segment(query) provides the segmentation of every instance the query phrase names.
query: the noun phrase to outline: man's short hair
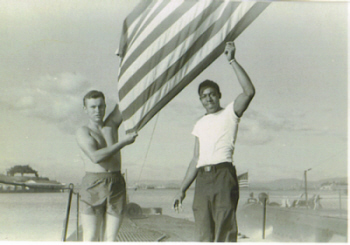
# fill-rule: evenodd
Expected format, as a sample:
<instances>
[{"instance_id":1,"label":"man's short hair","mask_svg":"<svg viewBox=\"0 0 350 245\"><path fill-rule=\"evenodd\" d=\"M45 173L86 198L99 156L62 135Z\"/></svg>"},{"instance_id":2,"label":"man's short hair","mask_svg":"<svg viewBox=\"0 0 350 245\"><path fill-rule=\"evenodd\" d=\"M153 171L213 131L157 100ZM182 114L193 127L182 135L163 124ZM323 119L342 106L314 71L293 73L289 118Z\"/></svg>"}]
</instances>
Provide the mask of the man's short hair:
<instances>
[{"instance_id":1,"label":"man's short hair","mask_svg":"<svg viewBox=\"0 0 350 245\"><path fill-rule=\"evenodd\" d=\"M103 93L99 91L95 90L92 90L90 91L84 96L83 101L83 105L86 106L86 103L85 103L87 99L91 99L102 98L104 101L105 99L105 97Z\"/></svg>"},{"instance_id":2,"label":"man's short hair","mask_svg":"<svg viewBox=\"0 0 350 245\"><path fill-rule=\"evenodd\" d=\"M221 94L220 89L218 84L213 81L209 80L206 80L201 83L200 84L198 88L198 94L200 95L202 89L206 87L210 87L215 89L219 95L221 99Z\"/></svg>"}]
</instances>

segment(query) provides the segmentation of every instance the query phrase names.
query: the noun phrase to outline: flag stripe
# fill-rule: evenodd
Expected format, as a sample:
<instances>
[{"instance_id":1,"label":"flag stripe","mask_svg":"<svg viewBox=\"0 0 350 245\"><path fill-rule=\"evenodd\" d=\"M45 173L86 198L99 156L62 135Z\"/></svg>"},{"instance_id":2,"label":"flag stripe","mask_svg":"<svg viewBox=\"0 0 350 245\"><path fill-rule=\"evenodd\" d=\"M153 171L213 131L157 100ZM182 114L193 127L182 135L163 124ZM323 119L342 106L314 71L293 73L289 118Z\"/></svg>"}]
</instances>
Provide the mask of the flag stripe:
<instances>
[{"instance_id":1,"label":"flag stripe","mask_svg":"<svg viewBox=\"0 0 350 245\"><path fill-rule=\"evenodd\" d=\"M199 1L190 0L178 1L170 1L158 0L156 1L141 1L142 5L130 14L124 23L124 33L119 48L119 54L122 58L119 69L118 82L120 105L124 121L124 125L127 133L140 130L152 117L219 56L222 54L226 41L233 41L267 6L267 2L259 3L248 1L244 2L203 0Z\"/></svg>"},{"instance_id":2,"label":"flag stripe","mask_svg":"<svg viewBox=\"0 0 350 245\"><path fill-rule=\"evenodd\" d=\"M129 104L125 111L123 115L124 120L130 118L133 114L134 110L140 108L147 100L151 96L157 91L170 79L169 74L171 76L176 73L176 71L181 69L181 66L186 63L195 55L204 48L209 46L207 41L214 37L217 33L220 37L220 33L219 31L225 31L223 27L227 25L227 21L232 14L231 9L229 8L225 8L224 12L221 16L220 19L210 26L188 49L189 51L184 54L180 59L166 70L164 71L162 75L155 79L153 83L146 88L143 89L141 94L135 98L133 102ZM221 47L221 51L217 52L217 55L214 59L218 57L222 52L225 44L223 41L219 46ZM125 95L122 88L119 95L122 100ZM159 59L157 55L154 55L151 60L155 59L155 61ZM136 81L138 79L132 79L132 81ZM199 60L204 58L205 57L200 57ZM203 70L203 68L199 67L200 70ZM191 77L194 79L196 75ZM235 29L239 24L234 27ZM162 53L160 50L160 56ZM195 63L197 61L192 61ZM189 84L187 82L185 85ZM197 71L197 75L199 74ZM222 40L221 36L220 39Z\"/></svg>"},{"instance_id":3,"label":"flag stripe","mask_svg":"<svg viewBox=\"0 0 350 245\"><path fill-rule=\"evenodd\" d=\"M241 188L248 187L249 187L248 176L248 172L247 172L245 173L244 173L238 176L239 187Z\"/></svg>"},{"instance_id":4,"label":"flag stripe","mask_svg":"<svg viewBox=\"0 0 350 245\"><path fill-rule=\"evenodd\" d=\"M152 37L160 39L166 43L163 47L159 47L159 45L156 39L143 40L142 45L143 46L139 46L139 52L135 52L131 54L130 58L122 65L127 67L131 65L128 61L133 62L137 58L138 64L132 63L133 67L133 71L129 70L130 76L121 71L120 77L126 76L122 78L128 81L126 85L122 83L121 86L120 95L122 99L125 95L125 91L128 91L134 87L143 77L150 70L156 66L160 62L164 59L175 49L182 45L184 45L184 41L188 40L190 35L196 32L200 27L205 30L205 28L200 25L210 13L208 11L194 19L184 27L183 26L187 23L184 21L178 21L181 23L172 23L172 29L165 31L165 25L163 30L159 30L157 29L154 36L152 34ZM183 48L182 52L186 52L186 48ZM159 36L160 31L163 36ZM123 86L128 86L124 88ZM191 12L188 13L191 15ZM180 14L181 12L177 13Z\"/></svg>"},{"instance_id":5,"label":"flag stripe","mask_svg":"<svg viewBox=\"0 0 350 245\"><path fill-rule=\"evenodd\" d=\"M242 174L237 177L239 181L240 180L248 180L248 172L246 172Z\"/></svg>"},{"instance_id":6,"label":"flag stripe","mask_svg":"<svg viewBox=\"0 0 350 245\"><path fill-rule=\"evenodd\" d=\"M142 43L142 45L134 45L132 52L129 52L128 60L123 62L123 69L120 74L121 77L126 69L128 69L130 65L132 65L135 60L139 58L143 51L147 48L158 38L160 34L164 33L173 23L177 21L174 17L174 13L173 12L165 14L160 11L163 9L159 9L155 12L158 14L154 14L152 20L155 22L148 21L146 25L144 22L144 28L138 32L143 35L139 35L140 40L138 40L138 44ZM166 21L170 19L173 21ZM182 2L178 2L178 4L180 3Z\"/></svg>"},{"instance_id":7,"label":"flag stripe","mask_svg":"<svg viewBox=\"0 0 350 245\"><path fill-rule=\"evenodd\" d=\"M238 25L235 29L235 31L230 33L231 36L239 36L244 30L247 26L248 25L250 25L256 18L268 5L268 3L264 2L256 2L252 8L250 8L247 12L244 17L244 23L246 24Z\"/></svg>"},{"instance_id":8,"label":"flag stripe","mask_svg":"<svg viewBox=\"0 0 350 245\"><path fill-rule=\"evenodd\" d=\"M127 54L127 59L133 59L133 57L139 58L140 53L135 53L134 50L140 46L143 50L146 47L148 47L146 39L149 39L149 35L151 35L157 27L158 25L163 23L165 18L172 12L166 11L171 7L176 9L178 5L180 5L182 1L176 1L170 6L168 1L157 1L151 6L153 7L152 11L149 11L147 15L142 15L140 18L140 23L142 23L142 28L138 28L136 33L132 38L128 45L131 46L130 50ZM123 68L128 65L124 61ZM164 31L160 29L158 35ZM136 42L131 42L134 40ZM176 6L173 5L176 4ZM173 11L173 9L170 10Z\"/></svg>"},{"instance_id":9,"label":"flag stripe","mask_svg":"<svg viewBox=\"0 0 350 245\"><path fill-rule=\"evenodd\" d=\"M170 39L171 36L169 35L177 31L178 33L170 42L178 41L178 45L184 41L188 37L186 36L196 31L195 27L198 27L198 24L203 22L210 13L209 11L213 11L222 3L214 1L207 9L203 11L203 14L195 17L187 26L182 29L181 23L183 26L184 21L179 21L180 23L175 23L181 18L186 17L187 12L190 12L187 14L192 14L188 5L189 4L183 4L176 9L171 13L167 13L168 17L162 21L159 25L154 28L151 34L142 40L142 46L137 46L134 52L130 53L128 60L123 63L123 70L121 70L120 76L123 76L123 74L135 60L139 58L143 51L151 46L158 37L159 39L159 32L166 37L164 38ZM174 44L166 44L166 46L174 46ZM173 28L169 30L170 26ZM166 54L163 54L165 58ZM187 35L184 35L185 32Z\"/></svg>"},{"instance_id":10,"label":"flag stripe","mask_svg":"<svg viewBox=\"0 0 350 245\"><path fill-rule=\"evenodd\" d=\"M143 71L143 70L135 72L134 76L132 76L129 80L128 85L131 87L126 88L122 87L119 92L120 98L123 99L125 95L126 91L130 91L141 79L142 78L137 75L141 76L146 73L149 69L154 67L161 59L163 59L162 55L166 55L169 53L165 53L164 49L160 49L157 53L153 55L147 63L145 63L144 68L146 71ZM213 27L213 23L217 22L216 23L217 27L220 27L218 23L220 22L224 25L225 17L229 18L229 15L223 15L220 20L212 20L212 24L210 28L207 28L207 34L202 35L201 39L197 40L192 46L180 46L180 50L182 50L182 53L177 55L181 55L186 54L186 57L182 57L182 61L181 59L177 64L174 64L175 67L185 63L187 57L191 57L190 55L194 53L193 50L198 50L199 46L196 47L195 45L203 45L200 43L205 43L205 40L209 35L211 31L213 35L215 33L213 32L212 31ZM177 37L175 37L172 42L168 44L169 46L176 45L176 43L178 43ZM227 9L226 13L230 14L230 13L229 9ZM183 49L184 50L191 50L184 53ZM167 48L171 49L171 47L164 47ZM195 49L192 49L194 45ZM169 65L164 66L167 68L168 66ZM163 71L165 72L169 72L169 70L167 71ZM158 78L158 80L160 79L164 79L162 78ZM156 68L159 70L159 67Z\"/></svg>"},{"instance_id":11,"label":"flag stripe","mask_svg":"<svg viewBox=\"0 0 350 245\"><path fill-rule=\"evenodd\" d=\"M142 15L140 17L139 23L142 25L136 29L133 36L127 41L129 41L129 45L132 45L132 48L139 47L139 46L143 47L144 45L144 39L148 37L150 33L147 32L152 32L153 28L148 28L151 26L153 27L157 25L153 25L150 23L156 23L158 24L163 22L162 18L166 18L167 15L166 10L169 6L170 2L162 1L156 1L153 5L149 6L149 10ZM134 56L133 51L132 51L128 53L130 58L130 56ZM179 4L182 2L180 1L176 1L175 4ZM138 56L137 53L136 56Z\"/></svg>"},{"instance_id":12,"label":"flag stripe","mask_svg":"<svg viewBox=\"0 0 350 245\"><path fill-rule=\"evenodd\" d=\"M123 33L121 37L120 45L119 47L118 54L120 57L124 57L127 48L129 43L127 40L131 37L135 35L131 34L135 28L132 28L132 27L140 16L142 16L153 2L152 0L144 0L139 3L127 17L124 22L123 27Z\"/></svg>"}]
</instances>

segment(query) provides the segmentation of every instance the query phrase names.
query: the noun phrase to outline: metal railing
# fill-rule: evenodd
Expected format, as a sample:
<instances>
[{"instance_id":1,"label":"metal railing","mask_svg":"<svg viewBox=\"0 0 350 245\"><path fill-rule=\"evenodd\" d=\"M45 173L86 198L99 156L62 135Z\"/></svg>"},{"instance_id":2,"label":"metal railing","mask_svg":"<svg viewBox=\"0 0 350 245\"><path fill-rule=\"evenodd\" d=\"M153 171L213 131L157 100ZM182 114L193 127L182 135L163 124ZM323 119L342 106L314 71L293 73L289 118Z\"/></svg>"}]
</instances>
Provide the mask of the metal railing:
<instances>
[{"instance_id":1,"label":"metal railing","mask_svg":"<svg viewBox=\"0 0 350 245\"><path fill-rule=\"evenodd\" d=\"M67 205L66 214L63 226L62 239L63 242L66 242L68 229L70 213L72 202L72 198L74 193L77 197L77 211L76 232L76 239L78 242L79 238L79 199L80 197L78 192L74 192L74 186L72 183L65 189L69 189L69 192Z\"/></svg>"},{"instance_id":2,"label":"metal railing","mask_svg":"<svg viewBox=\"0 0 350 245\"><path fill-rule=\"evenodd\" d=\"M263 221L262 234L262 238L265 239L265 235L266 223L266 212L267 198L264 198L263 201Z\"/></svg>"}]
</instances>

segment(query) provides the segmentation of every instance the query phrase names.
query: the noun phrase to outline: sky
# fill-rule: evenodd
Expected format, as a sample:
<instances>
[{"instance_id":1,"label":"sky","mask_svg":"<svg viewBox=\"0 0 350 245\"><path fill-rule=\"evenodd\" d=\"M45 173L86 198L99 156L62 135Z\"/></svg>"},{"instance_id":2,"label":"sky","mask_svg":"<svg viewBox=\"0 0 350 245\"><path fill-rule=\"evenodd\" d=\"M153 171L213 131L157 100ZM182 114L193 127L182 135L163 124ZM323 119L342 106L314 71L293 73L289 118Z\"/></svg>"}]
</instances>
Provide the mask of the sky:
<instances>
[{"instance_id":1,"label":"sky","mask_svg":"<svg viewBox=\"0 0 350 245\"><path fill-rule=\"evenodd\" d=\"M308 169L308 181L337 177L347 177L347 128L348 108L347 93L348 27L347 6L345 2L283 2L271 2L266 9L236 40L236 58L248 73L256 88L256 95L241 120L233 161L239 174L249 171L249 181L268 181L285 178L295 178L302 179L304 171ZM84 174L84 167L74 135L77 128L87 123L87 118L83 111L82 98L88 90L97 89L106 93L107 115L117 102L117 82L119 59L115 54L119 44L123 20L138 2L127 0L59 0L55 1L35 0L1 0L0 5L0 116L0 173L4 173L13 165L29 165L38 171L40 175L66 183L79 183ZM175 98L167 105L140 131L135 143L122 150L123 172L127 171L128 184L150 181L181 183L193 154L194 138L191 134L195 122L205 113L197 94L198 84L205 79L212 79L220 85L222 92L221 106L226 106L242 91L232 69L223 54L205 70ZM126 136L121 125L120 138Z\"/></svg>"}]
</instances>

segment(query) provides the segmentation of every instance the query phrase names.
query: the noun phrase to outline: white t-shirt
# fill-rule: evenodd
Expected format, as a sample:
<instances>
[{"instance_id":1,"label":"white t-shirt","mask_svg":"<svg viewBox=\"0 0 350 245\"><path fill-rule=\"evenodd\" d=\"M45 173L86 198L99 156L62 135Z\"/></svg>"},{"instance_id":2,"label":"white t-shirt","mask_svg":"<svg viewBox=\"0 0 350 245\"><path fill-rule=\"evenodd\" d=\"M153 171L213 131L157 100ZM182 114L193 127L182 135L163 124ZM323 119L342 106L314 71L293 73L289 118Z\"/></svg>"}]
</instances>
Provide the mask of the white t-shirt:
<instances>
[{"instance_id":1,"label":"white t-shirt","mask_svg":"<svg viewBox=\"0 0 350 245\"><path fill-rule=\"evenodd\" d=\"M198 137L199 141L199 159L196 167L198 168L203 166L212 165L224 162L233 162L233 157L234 147L236 139L240 118L237 117L234 111L234 102L231 102L226 108L212 114L207 114L197 121L192 132L194 136Z\"/></svg>"}]
</instances>

